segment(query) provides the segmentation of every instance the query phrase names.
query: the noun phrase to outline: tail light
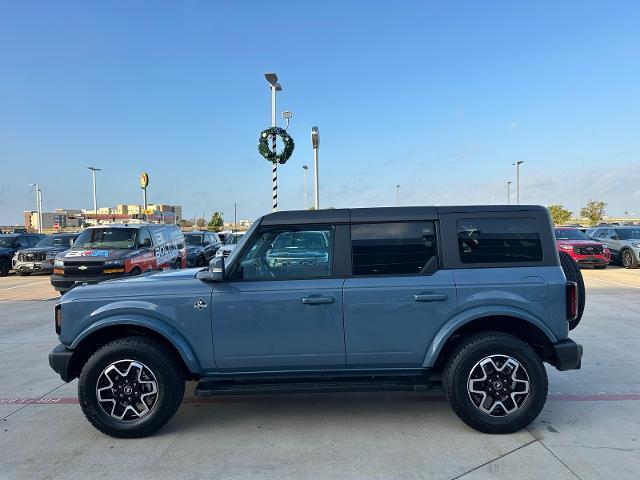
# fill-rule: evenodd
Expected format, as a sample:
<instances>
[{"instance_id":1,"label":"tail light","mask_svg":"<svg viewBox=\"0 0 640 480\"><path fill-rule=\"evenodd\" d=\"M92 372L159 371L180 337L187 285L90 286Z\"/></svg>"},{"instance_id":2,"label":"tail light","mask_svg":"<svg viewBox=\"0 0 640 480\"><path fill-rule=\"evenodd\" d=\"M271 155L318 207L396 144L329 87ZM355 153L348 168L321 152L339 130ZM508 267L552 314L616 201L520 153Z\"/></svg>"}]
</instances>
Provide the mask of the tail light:
<instances>
[{"instance_id":1,"label":"tail light","mask_svg":"<svg viewBox=\"0 0 640 480\"><path fill-rule=\"evenodd\" d=\"M578 291L576 282L566 282L566 312L567 320L571 321L575 320L578 316Z\"/></svg>"},{"instance_id":2,"label":"tail light","mask_svg":"<svg viewBox=\"0 0 640 480\"><path fill-rule=\"evenodd\" d=\"M62 320L61 313L61 306L62 305L58 304L55 307L55 330L58 336L61 332L61 324Z\"/></svg>"}]
</instances>

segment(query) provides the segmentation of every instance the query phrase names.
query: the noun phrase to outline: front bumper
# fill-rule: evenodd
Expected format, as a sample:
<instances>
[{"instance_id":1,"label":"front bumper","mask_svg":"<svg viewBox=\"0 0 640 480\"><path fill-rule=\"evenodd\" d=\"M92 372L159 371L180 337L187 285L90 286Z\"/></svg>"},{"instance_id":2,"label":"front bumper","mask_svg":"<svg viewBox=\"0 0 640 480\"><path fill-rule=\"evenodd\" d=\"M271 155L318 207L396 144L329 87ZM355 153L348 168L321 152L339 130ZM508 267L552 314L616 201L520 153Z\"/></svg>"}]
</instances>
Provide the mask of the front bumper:
<instances>
[{"instance_id":1,"label":"front bumper","mask_svg":"<svg viewBox=\"0 0 640 480\"><path fill-rule=\"evenodd\" d=\"M59 343L49 354L49 366L57 373L58 373L63 381L69 382L75 378L71 368L74 351Z\"/></svg>"},{"instance_id":2,"label":"front bumper","mask_svg":"<svg viewBox=\"0 0 640 480\"><path fill-rule=\"evenodd\" d=\"M567 338L553 345L553 347L555 358L555 367L561 371L579 369L581 368L581 362L583 351L582 345L576 343L572 340Z\"/></svg>"},{"instance_id":3,"label":"front bumper","mask_svg":"<svg viewBox=\"0 0 640 480\"><path fill-rule=\"evenodd\" d=\"M34 262L26 261L14 261L12 267L13 270L19 272L36 272L51 273L53 270L53 260L50 261L46 260L44 261L38 261Z\"/></svg>"},{"instance_id":4,"label":"front bumper","mask_svg":"<svg viewBox=\"0 0 640 480\"><path fill-rule=\"evenodd\" d=\"M94 276L69 276L53 274L50 278L51 283L55 290L64 292L68 290L76 283L94 283L128 276L128 273L124 272L124 273L111 274Z\"/></svg>"},{"instance_id":5,"label":"front bumper","mask_svg":"<svg viewBox=\"0 0 640 480\"><path fill-rule=\"evenodd\" d=\"M570 252L568 253L576 263L580 265L608 265L611 259L609 253L605 253L596 255L581 255Z\"/></svg>"}]
</instances>

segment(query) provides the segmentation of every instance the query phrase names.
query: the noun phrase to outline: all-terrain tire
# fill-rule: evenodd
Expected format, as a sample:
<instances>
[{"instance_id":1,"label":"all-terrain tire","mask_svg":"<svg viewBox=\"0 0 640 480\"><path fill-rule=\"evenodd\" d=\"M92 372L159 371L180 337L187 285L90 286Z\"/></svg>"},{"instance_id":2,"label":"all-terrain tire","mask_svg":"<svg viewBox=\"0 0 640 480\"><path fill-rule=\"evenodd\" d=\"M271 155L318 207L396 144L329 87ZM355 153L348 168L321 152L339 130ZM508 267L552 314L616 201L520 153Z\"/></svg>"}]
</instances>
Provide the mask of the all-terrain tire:
<instances>
[{"instance_id":1,"label":"all-terrain tire","mask_svg":"<svg viewBox=\"0 0 640 480\"><path fill-rule=\"evenodd\" d=\"M569 329L572 330L577 327L581 320L584 311L586 299L586 290L582 274L579 267L576 262L572 259L570 255L565 252L560 251L559 254L561 265L567 281L575 282L577 284L578 298L578 314L575 320L569 321Z\"/></svg>"},{"instance_id":2,"label":"all-terrain tire","mask_svg":"<svg viewBox=\"0 0 640 480\"><path fill-rule=\"evenodd\" d=\"M151 435L167 423L174 415L182 402L185 386L185 373L172 352L155 340L139 336L131 336L117 339L103 346L92 355L82 369L78 385L78 392L81 408L88 421L98 430L110 436L121 438L136 438ZM145 415L134 420L124 421L114 418L106 411L98 400L98 380L104 377L104 370L114 364L125 361L139 362L151 371L157 382L157 395L153 404Z\"/></svg>"},{"instance_id":3,"label":"all-terrain tire","mask_svg":"<svg viewBox=\"0 0 640 480\"><path fill-rule=\"evenodd\" d=\"M471 427L481 432L491 434L503 434L516 432L525 427L537 417L545 404L548 388L548 381L543 362L531 347L521 340L513 336L499 332L485 332L473 336L462 342L449 356L442 378L446 396L458 417ZM477 365L488 358L514 358L524 370L529 380L529 394L525 397L517 397L522 402L518 409L504 416L493 416L480 410L474 403L469 388L472 373L476 371Z\"/></svg>"}]
</instances>

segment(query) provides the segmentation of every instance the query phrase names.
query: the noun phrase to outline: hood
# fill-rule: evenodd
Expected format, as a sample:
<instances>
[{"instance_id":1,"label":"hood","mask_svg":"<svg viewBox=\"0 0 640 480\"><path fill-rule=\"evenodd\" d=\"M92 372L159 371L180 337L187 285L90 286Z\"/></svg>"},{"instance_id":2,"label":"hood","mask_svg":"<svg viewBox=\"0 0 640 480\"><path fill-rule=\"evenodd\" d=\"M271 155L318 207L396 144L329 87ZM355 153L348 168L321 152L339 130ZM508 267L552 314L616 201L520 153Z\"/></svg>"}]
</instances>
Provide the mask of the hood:
<instances>
[{"instance_id":1,"label":"hood","mask_svg":"<svg viewBox=\"0 0 640 480\"><path fill-rule=\"evenodd\" d=\"M136 250L126 249L76 249L72 249L59 253L56 258L58 260L63 260L70 263L77 262L103 262L107 260L116 260L123 259L135 254Z\"/></svg>"},{"instance_id":2,"label":"hood","mask_svg":"<svg viewBox=\"0 0 640 480\"><path fill-rule=\"evenodd\" d=\"M35 247L23 249L19 250L18 253L38 253L42 252L49 253L59 253L68 250L68 246L50 246L48 247Z\"/></svg>"},{"instance_id":3,"label":"hood","mask_svg":"<svg viewBox=\"0 0 640 480\"><path fill-rule=\"evenodd\" d=\"M594 240L557 240L557 244L560 245L595 245L599 246L603 245L603 242L599 242Z\"/></svg>"},{"instance_id":4,"label":"hood","mask_svg":"<svg viewBox=\"0 0 640 480\"><path fill-rule=\"evenodd\" d=\"M195 279L196 274L203 268L193 268L189 269L171 270L162 272L148 273L132 277L128 277L104 281L97 284L81 284L74 287L64 294L63 301L77 299L90 299L123 297L134 298L144 296L155 296L174 293L183 282L192 281L201 282Z\"/></svg>"}]
</instances>

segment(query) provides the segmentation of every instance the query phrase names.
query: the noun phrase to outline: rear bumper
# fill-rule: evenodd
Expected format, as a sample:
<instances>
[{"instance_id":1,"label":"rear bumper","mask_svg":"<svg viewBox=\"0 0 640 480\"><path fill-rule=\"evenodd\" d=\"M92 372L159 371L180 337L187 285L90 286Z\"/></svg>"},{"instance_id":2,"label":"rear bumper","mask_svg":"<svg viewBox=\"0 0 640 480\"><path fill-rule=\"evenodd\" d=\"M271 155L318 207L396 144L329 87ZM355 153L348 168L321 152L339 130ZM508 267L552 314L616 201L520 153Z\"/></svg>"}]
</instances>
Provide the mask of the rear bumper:
<instances>
[{"instance_id":1,"label":"rear bumper","mask_svg":"<svg viewBox=\"0 0 640 480\"><path fill-rule=\"evenodd\" d=\"M581 362L583 351L582 345L576 343L570 339L565 339L553 345L555 357L555 367L561 371L579 369L581 368Z\"/></svg>"},{"instance_id":2,"label":"rear bumper","mask_svg":"<svg viewBox=\"0 0 640 480\"><path fill-rule=\"evenodd\" d=\"M58 373L63 381L69 382L75 378L71 372L71 362L74 351L59 343L49 354L49 366L57 373Z\"/></svg>"},{"instance_id":3,"label":"rear bumper","mask_svg":"<svg viewBox=\"0 0 640 480\"><path fill-rule=\"evenodd\" d=\"M50 277L51 284L55 289L55 290L64 292L68 290L76 283L95 283L107 280L123 277L129 275L126 273L120 273L118 274L113 274L94 276L66 276L54 274Z\"/></svg>"}]
</instances>

